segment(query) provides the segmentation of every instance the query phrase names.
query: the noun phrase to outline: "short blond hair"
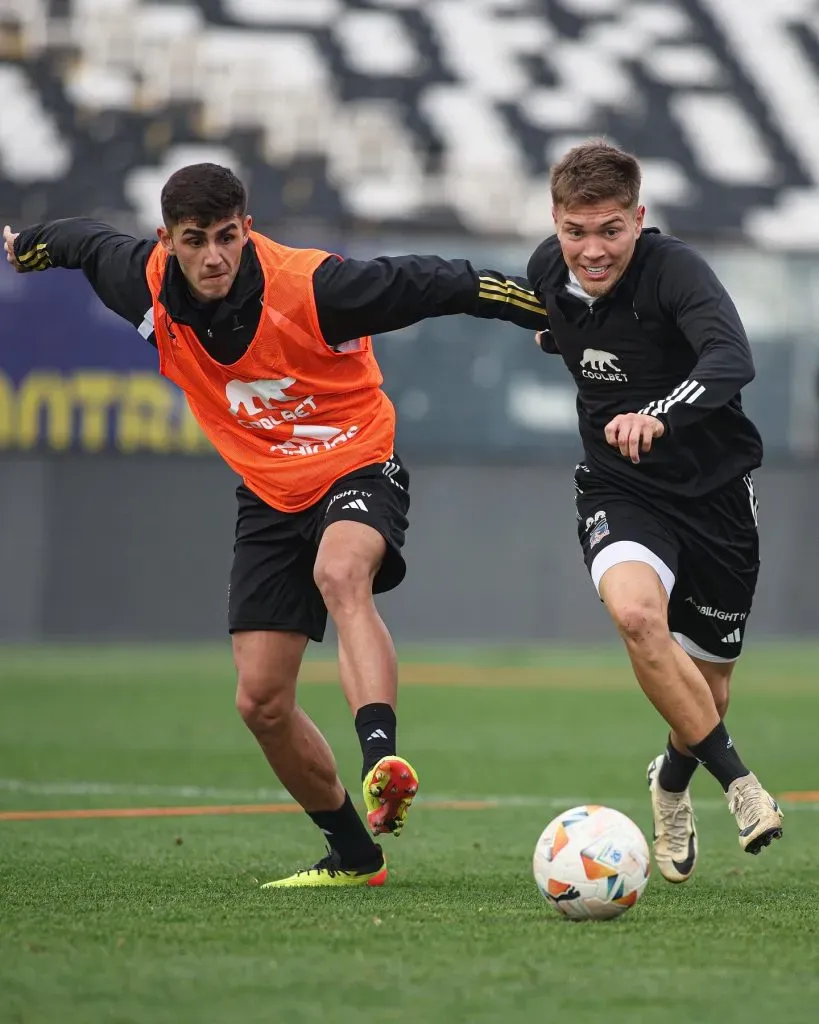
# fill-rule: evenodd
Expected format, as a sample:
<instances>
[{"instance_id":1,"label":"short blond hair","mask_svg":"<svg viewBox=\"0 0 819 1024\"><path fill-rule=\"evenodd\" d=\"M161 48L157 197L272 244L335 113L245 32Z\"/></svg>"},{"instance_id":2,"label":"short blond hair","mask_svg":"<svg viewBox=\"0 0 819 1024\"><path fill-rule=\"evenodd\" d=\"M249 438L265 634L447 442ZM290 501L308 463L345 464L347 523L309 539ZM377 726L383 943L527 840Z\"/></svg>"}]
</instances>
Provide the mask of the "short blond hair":
<instances>
[{"instance_id":1,"label":"short blond hair","mask_svg":"<svg viewBox=\"0 0 819 1024\"><path fill-rule=\"evenodd\" d=\"M640 165L634 156L601 140L592 140L571 149L553 168L551 174L551 194L554 205L569 208L613 199L627 209L638 205L642 175Z\"/></svg>"}]
</instances>

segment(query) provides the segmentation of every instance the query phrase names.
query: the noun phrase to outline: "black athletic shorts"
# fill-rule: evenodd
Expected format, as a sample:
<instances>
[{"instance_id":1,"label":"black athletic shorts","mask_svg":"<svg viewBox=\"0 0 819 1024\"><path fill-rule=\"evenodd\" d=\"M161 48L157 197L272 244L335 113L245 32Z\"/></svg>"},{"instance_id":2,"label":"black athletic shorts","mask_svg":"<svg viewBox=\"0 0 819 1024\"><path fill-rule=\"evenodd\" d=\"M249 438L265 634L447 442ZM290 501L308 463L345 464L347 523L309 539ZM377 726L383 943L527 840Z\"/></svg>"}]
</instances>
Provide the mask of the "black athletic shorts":
<instances>
[{"instance_id":1,"label":"black athletic shorts","mask_svg":"<svg viewBox=\"0 0 819 1024\"><path fill-rule=\"evenodd\" d=\"M670 595L668 614L670 630L689 654L709 661L733 661L739 656L756 586L759 567L757 519L758 507L750 474L736 479L717 491L699 498L652 497L650 502L624 492L609 482L600 480L586 466L579 465L575 475L578 534L587 567L597 588L606 569L623 561L637 560L653 565Z\"/></svg>"},{"instance_id":2,"label":"black athletic shorts","mask_svg":"<svg viewBox=\"0 0 819 1024\"><path fill-rule=\"evenodd\" d=\"M228 618L230 632L258 630L294 631L321 642L326 627L327 609L312 576L319 542L328 524L346 519L370 525L384 537L387 545L385 557L374 579L373 593L387 592L400 584L407 570L401 553L408 525L409 495L409 474L396 455L386 462L365 466L338 479L320 500L303 511L287 513L271 508L242 483L237 489L238 509L233 563L230 578Z\"/></svg>"}]
</instances>

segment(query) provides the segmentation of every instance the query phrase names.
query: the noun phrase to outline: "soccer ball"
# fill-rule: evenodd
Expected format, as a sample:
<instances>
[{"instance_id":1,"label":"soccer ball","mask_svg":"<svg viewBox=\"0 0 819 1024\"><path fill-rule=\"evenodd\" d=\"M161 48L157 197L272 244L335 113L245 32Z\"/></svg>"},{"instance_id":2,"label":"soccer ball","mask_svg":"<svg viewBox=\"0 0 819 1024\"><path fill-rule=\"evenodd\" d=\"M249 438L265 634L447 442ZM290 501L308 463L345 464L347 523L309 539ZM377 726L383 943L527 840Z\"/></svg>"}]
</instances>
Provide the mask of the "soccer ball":
<instances>
[{"instance_id":1,"label":"soccer ball","mask_svg":"<svg viewBox=\"0 0 819 1024\"><path fill-rule=\"evenodd\" d=\"M575 807L560 814L547 825L536 844L533 859L533 873L542 895L558 912L573 920L601 920L616 917L635 904L647 885L650 869L649 849L644 835L635 823L624 814L608 807L588 805Z\"/></svg>"}]
</instances>

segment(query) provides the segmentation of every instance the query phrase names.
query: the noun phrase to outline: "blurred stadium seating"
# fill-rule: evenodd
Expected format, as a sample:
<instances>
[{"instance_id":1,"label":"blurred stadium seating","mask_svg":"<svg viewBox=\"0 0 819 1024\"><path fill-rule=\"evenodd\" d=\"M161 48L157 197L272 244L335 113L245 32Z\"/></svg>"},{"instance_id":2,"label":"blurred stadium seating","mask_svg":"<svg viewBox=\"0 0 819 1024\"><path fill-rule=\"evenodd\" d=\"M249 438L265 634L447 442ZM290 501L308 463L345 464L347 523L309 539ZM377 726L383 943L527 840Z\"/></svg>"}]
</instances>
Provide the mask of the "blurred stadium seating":
<instances>
[{"instance_id":1,"label":"blurred stadium seating","mask_svg":"<svg viewBox=\"0 0 819 1024\"><path fill-rule=\"evenodd\" d=\"M84 211L142 231L154 227L159 185L175 166L214 154L243 171L253 187L254 214L262 225L303 218L337 228L430 229L512 238L537 234L548 206L547 167L576 137L602 133L641 156L654 219L671 231L787 248L814 248L819 202L819 9L813 0L662 0L189 0L179 3L120 0L0 0L0 185L4 214L24 222Z\"/></svg>"}]
</instances>

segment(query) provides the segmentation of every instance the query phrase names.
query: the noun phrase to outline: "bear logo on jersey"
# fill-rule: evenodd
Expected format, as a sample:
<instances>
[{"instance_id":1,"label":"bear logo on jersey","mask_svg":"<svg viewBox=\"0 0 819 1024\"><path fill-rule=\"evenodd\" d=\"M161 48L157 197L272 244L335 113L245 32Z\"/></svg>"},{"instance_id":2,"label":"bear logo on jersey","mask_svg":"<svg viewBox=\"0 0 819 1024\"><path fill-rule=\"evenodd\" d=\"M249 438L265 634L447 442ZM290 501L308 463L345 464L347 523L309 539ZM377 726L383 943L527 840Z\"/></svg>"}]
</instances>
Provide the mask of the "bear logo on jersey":
<instances>
[{"instance_id":1,"label":"bear logo on jersey","mask_svg":"<svg viewBox=\"0 0 819 1024\"><path fill-rule=\"evenodd\" d=\"M618 365L619 357L612 353L602 350L586 348L580 361L581 374L584 378L610 381L627 382L628 378Z\"/></svg>"},{"instance_id":2,"label":"bear logo on jersey","mask_svg":"<svg viewBox=\"0 0 819 1024\"><path fill-rule=\"evenodd\" d=\"M585 349L580 363L581 367L589 367L593 370L610 370L615 372L619 372L619 367L615 365L618 361L618 357L610 352L594 349Z\"/></svg>"},{"instance_id":3,"label":"bear logo on jersey","mask_svg":"<svg viewBox=\"0 0 819 1024\"><path fill-rule=\"evenodd\" d=\"M272 408L274 403L284 403L294 401L286 394L286 390L296 383L296 378L286 377L281 379L259 380L253 381L231 380L226 384L226 397L230 405L230 412L238 417L242 408L251 416ZM256 405L258 401L261 408Z\"/></svg>"}]
</instances>

